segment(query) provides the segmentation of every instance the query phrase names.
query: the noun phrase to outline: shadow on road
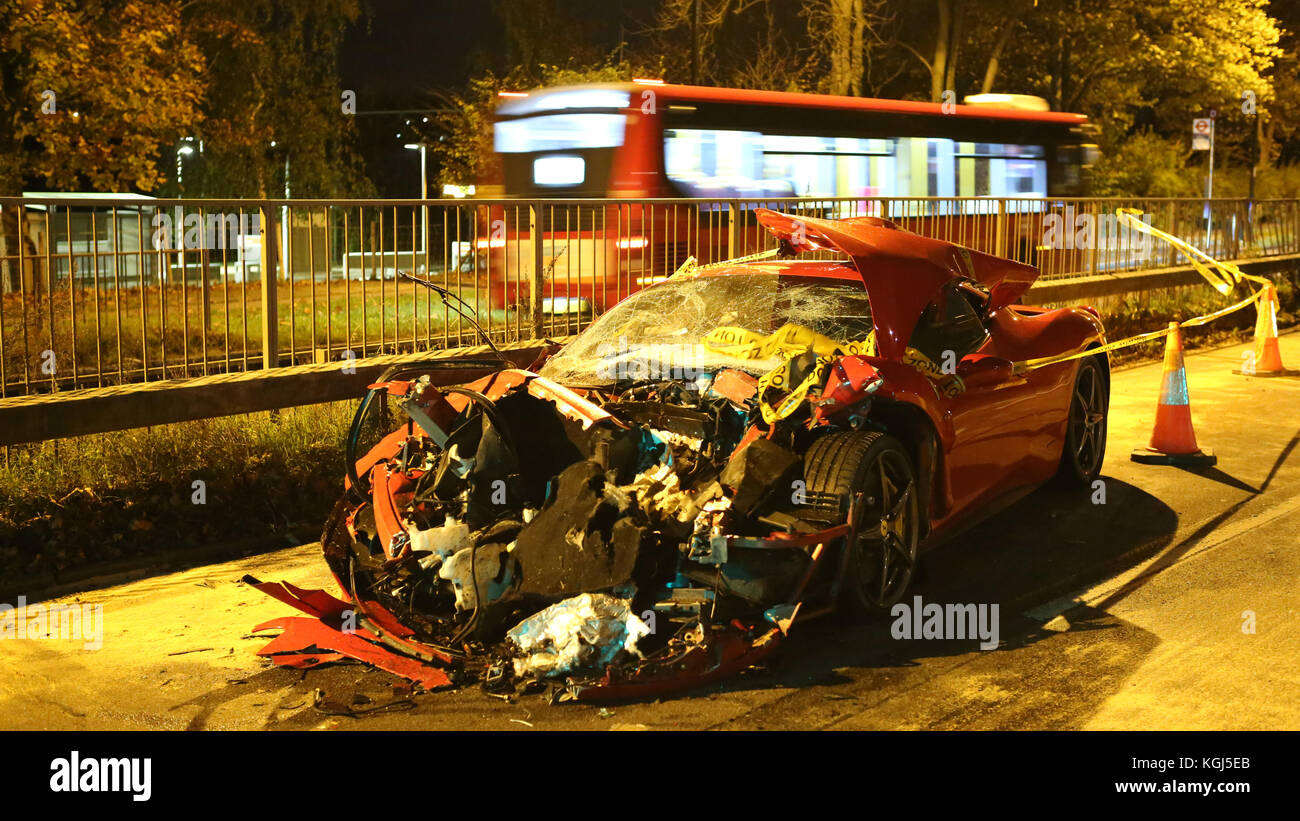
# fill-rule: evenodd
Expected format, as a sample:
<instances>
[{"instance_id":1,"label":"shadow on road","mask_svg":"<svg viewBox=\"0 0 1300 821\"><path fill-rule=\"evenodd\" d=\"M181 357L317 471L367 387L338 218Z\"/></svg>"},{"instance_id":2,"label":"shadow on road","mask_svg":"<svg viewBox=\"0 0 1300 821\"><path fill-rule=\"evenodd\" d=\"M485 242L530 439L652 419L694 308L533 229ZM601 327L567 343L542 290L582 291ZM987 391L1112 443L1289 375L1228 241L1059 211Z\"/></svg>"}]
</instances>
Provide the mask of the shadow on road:
<instances>
[{"instance_id":1,"label":"shadow on road","mask_svg":"<svg viewBox=\"0 0 1300 821\"><path fill-rule=\"evenodd\" d=\"M1043 622L1023 615L1021 611L1133 566L1166 548L1178 527L1178 514L1161 500L1129 483L1105 478L1105 504L1092 504L1092 492L1039 489L923 556L921 577L905 599L910 605L916 595L926 604L998 604L1003 649L1022 647L1059 634L1043 628ZM849 680L834 671L840 668L892 668L919 665L918 659L966 655L977 649L980 640L900 640L891 638L892 616L884 614L856 624L841 616L795 628L770 673L723 683L716 692L771 686L829 685ZM1076 622L1071 617L1071 630L1111 629L1104 620Z\"/></svg>"},{"instance_id":2,"label":"shadow on road","mask_svg":"<svg viewBox=\"0 0 1300 821\"><path fill-rule=\"evenodd\" d=\"M1026 647L1060 633L1044 629L1042 620L1026 616L1022 611L1131 567L1160 552L1170 543L1179 523L1176 512L1158 498L1130 484L1107 477L1103 503L1093 504L1094 493L1041 488L923 556L920 577L904 601L911 604L918 595L924 604L998 604L1002 651ZM997 665L1000 652L978 653L979 640L898 640L891 637L892 618L887 614L861 621L838 615L796 627L768 671L721 683L706 692L723 693L760 689L845 684L852 679L836 670L847 668L903 668L920 666L920 659L960 657ZM1086 641L1084 633L1120 627L1099 609L1084 617L1075 609L1070 620L1071 641ZM1140 662L1145 653L1128 658L1124 670L1108 670L1105 679L1118 685ZM1092 671L1094 685L1102 680ZM1089 698L1099 695L1094 686ZM1154 646L1154 641L1134 644Z\"/></svg>"}]
</instances>

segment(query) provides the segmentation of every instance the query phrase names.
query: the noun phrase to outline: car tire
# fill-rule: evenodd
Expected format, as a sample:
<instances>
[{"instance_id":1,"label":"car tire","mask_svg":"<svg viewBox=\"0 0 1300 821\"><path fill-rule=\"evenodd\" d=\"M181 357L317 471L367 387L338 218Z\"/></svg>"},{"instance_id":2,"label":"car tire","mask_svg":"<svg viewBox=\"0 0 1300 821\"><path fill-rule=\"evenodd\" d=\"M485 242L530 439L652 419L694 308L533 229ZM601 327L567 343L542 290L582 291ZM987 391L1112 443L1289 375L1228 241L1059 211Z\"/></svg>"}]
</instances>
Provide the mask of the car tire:
<instances>
[{"instance_id":1,"label":"car tire","mask_svg":"<svg viewBox=\"0 0 1300 821\"><path fill-rule=\"evenodd\" d=\"M861 494L862 502L856 515L857 537L854 544L843 546L851 551L841 592L842 600L868 616L888 611L904 595L912 581L917 565L922 513L915 469L907 449L895 438L880 431L847 431L827 434L815 441L804 457L804 474L807 491L817 499L837 498L841 514L848 515L854 496Z\"/></svg>"},{"instance_id":2,"label":"car tire","mask_svg":"<svg viewBox=\"0 0 1300 821\"><path fill-rule=\"evenodd\" d=\"M1104 369L1096 356L1081 359L1077 370L1067 415L1066 431L1057 476L1058 485L1068 488L1089 488L1100 474L1105 454L1109 395Z\"/></svg>"}]
</instances>

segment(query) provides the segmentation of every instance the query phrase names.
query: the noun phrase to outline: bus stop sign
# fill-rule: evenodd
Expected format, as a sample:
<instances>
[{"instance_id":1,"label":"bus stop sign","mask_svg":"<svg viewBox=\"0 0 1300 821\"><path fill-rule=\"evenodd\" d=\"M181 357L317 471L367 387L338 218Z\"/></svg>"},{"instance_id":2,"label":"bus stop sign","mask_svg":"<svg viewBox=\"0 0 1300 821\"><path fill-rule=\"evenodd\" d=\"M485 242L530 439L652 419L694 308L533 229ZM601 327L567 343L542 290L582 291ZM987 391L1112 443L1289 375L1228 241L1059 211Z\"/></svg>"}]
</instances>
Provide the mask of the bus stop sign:
<instances>
[{"instance_id":1,"label":"bus stop sign","mask_svg":"<svg viewBox=\"0 0 1300 821\"><path fill-rule=\"evenodd\" d=\"M1193 120L1192 131L1193 136L1192 145L1192 150L1209 150L1211 146L1212 122L1211 118L1197 118Z\"/></svg>"}]
</instances>

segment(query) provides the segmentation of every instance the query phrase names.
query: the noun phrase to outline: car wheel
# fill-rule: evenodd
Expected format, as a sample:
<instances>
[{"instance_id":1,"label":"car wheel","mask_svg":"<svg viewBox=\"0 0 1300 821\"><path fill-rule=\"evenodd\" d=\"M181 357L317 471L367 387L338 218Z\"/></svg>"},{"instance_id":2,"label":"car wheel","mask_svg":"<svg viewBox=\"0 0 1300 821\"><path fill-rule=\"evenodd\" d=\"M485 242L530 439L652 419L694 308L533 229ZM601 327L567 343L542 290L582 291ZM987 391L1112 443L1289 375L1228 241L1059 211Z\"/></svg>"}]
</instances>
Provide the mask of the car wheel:
<instances>
[{"instance_id":1,"label":"car wheel","mask_svg":"<svg viewBox=\"0 0 1300 821\"><path fill-rule=\"evenodd\" d=\"M1096 357L1088 357L1080 360L1071 397L1065 439L1058 474L1059 483L1066 487L1087 488L1099 476L1104 458L1107 431L1108 391L1103 370Z\"/></svg>"},{"instance_id":2,"label":"car wheel","mask_svg":"<svg viewBox=\"0 0 1300 821\"><path fill-rule=\"evenodd\" d=\"M919 495L912 460L903 445L893 437L875 430L829 433L813 443L805 457L805 482L809 493L837 498L843 514L853 513L855 532L853 543L844 545L850 551L843 595L869 614L886 611L904 595L914 576L921 530ZM854 498L861 500L851 511Z\"/></svg>"}]
</instances>

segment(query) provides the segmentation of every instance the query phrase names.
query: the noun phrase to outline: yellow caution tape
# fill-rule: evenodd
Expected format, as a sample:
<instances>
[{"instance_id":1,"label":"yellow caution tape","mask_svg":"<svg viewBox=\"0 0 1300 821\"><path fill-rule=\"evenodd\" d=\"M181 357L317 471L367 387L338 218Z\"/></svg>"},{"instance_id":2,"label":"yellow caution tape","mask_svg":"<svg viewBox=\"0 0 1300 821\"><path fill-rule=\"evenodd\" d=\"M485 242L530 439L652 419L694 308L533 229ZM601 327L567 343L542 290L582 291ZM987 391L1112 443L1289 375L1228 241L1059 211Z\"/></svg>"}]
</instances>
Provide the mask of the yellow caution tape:
<instances>
[{"instance_id":1,"label":"yellow caution tape","mask_svg":"<svg viewBox=\"0 0 1300 821\"><path fill-rule=\"evenodd\" d=\"M1182 327L1193 327L1203 325L1255 303L1270 292L1271 280L1244 272L1236 265L1216 260L1188 243L1149 225L1132 215L1143 213L1136 209L1118 208L1117 216L1132 227L1165 241L1183 253L1210 285L1223 294L1229 293L1236 284L1243 280L1254 282L1262 286L1252 295L1220 310L1179 322ZM1017 374L1066 361L1106 353L1166 336L1171 330L1167 328L1130 337L1100 346L1052 356L1021 361L1013 363L1013 372Z\"/></svg>"},{"instance_id":2,"label":"yellow caution tape","mask_svg":"<svg viewBox=\"0 0 1300 821\"><path fill-rule=\"evenodd\" d=\"M1163 240L1183 253L1192 265L1207 281L1214 288L1226 296L1241 279L1253 281L1263 285L1270 284L1268 279L1246 273L1234 264L1214 259L1185 241L1153 227L1137 217L1143 213L1140 209L1128 208L1118 208L1116 213L1120 220L1133 228L1149 235ZM1211 271L1209 266L1213 266L1218 271Z\"/></svg>"},{"instance_id":3,"label":"yellow caution tape","mask_svg":"<svg viewBox=\"0 0 1300 821\"><path fill-rule=\"evenodd\" d=\"M738 326L721 326L705 335L701 343L710 351L743 359L762 360L779 356L786 361L762 376L758 384L760 411L765 422L769 424L789 416L802 404L809 390L825 382L827 370L839 355L875 355L874 331L862 340L844 342L835 340L796 323L787 323L771 334L766 335ZM791 360L807 352L818 354L814 366L803 381L791 390L789 369ZM766 398L769 390L786 394L774 408Z\"/></svg>"},{"instance_id":4,"label":"yellow caution tape","mask_svg":"<svg viewBox=\"0 0 1300 821\"><path fill-rule=\"evenodd\" d=\"M780 392L785 391L788 385L790 360L811 349L785 350L786 361L760 378L758 388L760 398L759 407L763 419L769 425L792 414L805 401L809 390L825 383L830 369L839 355L874 355L874 337L869 337L860 343L836 344L828 350L825 346L814 351L819 354L808 376L790 391L774 406L768 401L768 389ZM907 347L903 361L929 378L937 391L951 398L965 390L964 382L955 374L947 374L927 356L915 348Z\"/></svg>"},{"instance_id":5,"label":"yellow caution tape","mask_svg":"<svg viewBox=\"0 0 1300 821\"><path fill-rule=\"evenodd\" d=\"M783 391L789 377L788 373L789 359L780 366L761 377L758 384L760 399L759 408L763 419L769 425L792 414L804 401L809 390L816 386L824 383L828 369L836 361L834 355L823 355L817 357L815 364L806 378L797 386L782 398L776 406L772 407L766 398L767 389Z\"/></svg>"},{"instance_id":6,"label":"yellow caution tape","mask_svg":"<svg viewBox=\"0 0 1300 821\"><path fill-rule=\"evenodd\" d=\"M946 373L924 353L912 347L906 347L902 361L919 371L933 382L936 389L944 395L950 397L957 395L965 390L964 382L954 373Z\"/></svg>"},{"instance_id":7,"label":"yellow caution tape","mask_svg":"<svg viewBox=\"0 0 1300 821\"><path fill-rule=\"evenodd\" d=\"M742 327L722 326L714 329L704 336L702 343L709 351L744 359L767 359L779 356L790 358L809 350L821 355L830 355L837 351L846 355L875 355L874 332L860 341L840 342L818 333L807 327L793 323L787 323L768 336Z\"/></svg>"},{"instance_id":8,"label":"yellow caution tape","mask_svg":"<svg viewBox=\"0 0 1300 821\"><path fill-rule=\"evenodd\" d=\"M669 279L685 278L698 267L697 260L693 255L687 257L679 267L673 274L669 276Z\"/></svg>"}]
</instances>

